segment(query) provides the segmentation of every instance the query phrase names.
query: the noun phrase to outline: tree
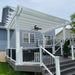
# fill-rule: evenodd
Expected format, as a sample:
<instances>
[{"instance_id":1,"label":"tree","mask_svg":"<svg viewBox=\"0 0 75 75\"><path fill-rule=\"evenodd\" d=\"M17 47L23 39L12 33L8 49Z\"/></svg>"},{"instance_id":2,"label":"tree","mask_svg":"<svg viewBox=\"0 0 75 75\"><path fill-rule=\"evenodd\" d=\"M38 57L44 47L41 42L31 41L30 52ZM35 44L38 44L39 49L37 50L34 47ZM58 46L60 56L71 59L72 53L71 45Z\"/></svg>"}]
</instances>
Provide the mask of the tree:
<instances>
[{"instance_id":1,"label":"tree","mask_svg":"<svg viewBox=\"0 0 75 75\"><path fill-rule=\"evenodd\" d=\"M70 16L71 20L70 26L71 24L71 29L74 33L75 31L75 13Z\"/></svg>"}]
</instances>

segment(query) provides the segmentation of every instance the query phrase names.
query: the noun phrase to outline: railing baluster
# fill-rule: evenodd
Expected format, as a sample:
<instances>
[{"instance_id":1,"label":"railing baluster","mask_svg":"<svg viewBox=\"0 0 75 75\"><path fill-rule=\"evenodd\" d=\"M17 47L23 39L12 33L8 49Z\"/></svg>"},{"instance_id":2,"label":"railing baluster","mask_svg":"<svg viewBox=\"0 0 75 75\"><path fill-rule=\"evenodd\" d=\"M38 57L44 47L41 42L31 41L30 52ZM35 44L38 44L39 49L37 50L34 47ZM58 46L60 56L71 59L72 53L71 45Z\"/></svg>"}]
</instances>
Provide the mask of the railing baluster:
<instances>
[{"instance_id":1,"label":"railing baluster","mask_svg":"<svg viewBox=\"0 0 75 75\"><path fill-rule=\"evenodd\" d=\"M12 49L12 47L10 50L10 54L11 54L10 56L12 60Z\"/></svg>"}]
</instances>

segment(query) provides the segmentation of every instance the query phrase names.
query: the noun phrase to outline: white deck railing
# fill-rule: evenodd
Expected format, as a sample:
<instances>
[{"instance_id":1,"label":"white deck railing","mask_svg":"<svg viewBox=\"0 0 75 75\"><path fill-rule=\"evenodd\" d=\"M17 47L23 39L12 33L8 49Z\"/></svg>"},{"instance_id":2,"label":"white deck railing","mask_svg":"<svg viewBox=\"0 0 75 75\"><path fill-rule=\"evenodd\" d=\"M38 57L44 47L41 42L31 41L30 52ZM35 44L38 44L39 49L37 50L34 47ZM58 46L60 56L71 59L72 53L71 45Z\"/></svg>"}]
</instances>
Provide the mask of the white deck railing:
<instances>
[{"instance_id":1,"label":"white deck railing","mask_svg":"<svg viewBox=\"0 0 75 75\"><path fill-rule=\"evenodd\" d=\"M20 65L26 64L27 66L27 64L32 65L39 64L39 65L44 67L48 72L50 75L54 75L53 74L49 69L47 66L49 64L50 65L51 65L55 64L56 72L55 70L56 75L60 75L60 70L59 57L57 56L55 56L48 51L44 48L42 46L38 47L39 50L38 51L34 51L31 55L31 56L28 57L30 58L29 61L27 57L27 59L23 57L26 57L22 55L25 53L22 53L26 50L23 50L27 48L22 49L24 48L21 47L22 54L20 56L22 57L18 58L22 61L20 61ZM15 66L16 64L16 49L8 49L7 52L7 58L11 59L10 60L15 62ZM13 53L15 50L15 57L13 57ZM43 61L45 60L49 62L47 62L48 64L47 64ZM36 48L32 48L33 49L38 49ZM28 52L28 47L27 50ZM30 53L31 53L31 52L30 51ZM34 57L31 57L32 56ZM36 60L36 58L37 58L37 59ZM48 61L48 60L49 60L50 61ZM52 60L52 61L51 62L51 60ZM30 49L31 49L31 48L30 48Z\"/></svg>"},{"instance_id":2,"label":"white deck railing","mask_svg":"<svg viewBox=\"0 0 75 75\"><path fill-rule=\"evenodd\" d=\"M71 47L72 59L73 60L75 60L75 46L72 45Z\"/></svg>"},{"instance_id":3,"label":"white deck railing","mask_svg":"<svg viewBox=\"0 0 75 75\"><path fill-rule=\"evenodd\" d=\"M14 48L12 49L11 47L10 49L6 49L6 58L8 58L12 61L16 63L16 55L14 56L15 58L13 58L13 50L16 51L16 49Z\"/></svg>"},{"instance_id":4,"label":"white deck railing","mask_svg":"<svg viewBox=\"0 0 75 75\"><path fill-rule=\"evenodd\" d=\"M45 61L47 61L48 58L49 65L55 64L56 72L55 70L56 75L60 75L60 70L59 57L57 56L55 56L48 51L44 48L41 46L40 47L40 65L44 67L48 72L50 75L54 75L50 70L46 64L45 62L44 64L43 57L45 55L49 57L45 59L47 60ZM49 59L53 60L55 61L50 61L49 63ZM43 54L44 51L45 54ZM51 62L52 62L52 63L51 64Z\"/></svg>"}]
</instances>

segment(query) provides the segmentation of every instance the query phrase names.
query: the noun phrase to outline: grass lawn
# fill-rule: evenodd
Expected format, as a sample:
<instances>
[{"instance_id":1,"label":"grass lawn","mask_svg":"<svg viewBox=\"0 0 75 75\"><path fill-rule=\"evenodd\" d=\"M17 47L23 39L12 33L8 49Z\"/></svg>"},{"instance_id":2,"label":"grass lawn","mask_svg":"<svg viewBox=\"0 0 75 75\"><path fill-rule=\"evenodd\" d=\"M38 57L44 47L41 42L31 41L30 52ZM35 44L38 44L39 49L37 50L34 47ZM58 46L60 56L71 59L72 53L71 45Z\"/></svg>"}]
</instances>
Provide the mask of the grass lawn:
<instances>
[{"instance_id":1,"label":"grass lawn","mask_svg":"<svg viewBox=\"0 0 75 75\"><path fill-rule=\"evenodd\" d=\"M4 62L0 62L0 75L32 75L27 73L21 72L16 72L11 68L9 64Z\"/></svg>"}]
</instances>

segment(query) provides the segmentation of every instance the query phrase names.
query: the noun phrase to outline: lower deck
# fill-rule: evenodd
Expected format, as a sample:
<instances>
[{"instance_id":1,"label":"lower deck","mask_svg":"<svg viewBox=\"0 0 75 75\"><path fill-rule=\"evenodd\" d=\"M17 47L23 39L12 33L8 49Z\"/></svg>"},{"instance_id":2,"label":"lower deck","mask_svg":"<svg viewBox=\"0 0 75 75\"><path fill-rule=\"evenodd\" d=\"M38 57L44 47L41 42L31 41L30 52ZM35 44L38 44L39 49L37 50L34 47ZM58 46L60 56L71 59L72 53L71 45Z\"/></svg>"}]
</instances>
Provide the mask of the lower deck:
<instances>
[{"instance_id":1,"label":"lower deck","mask_svg":"<svg viewBox=\"0 0 75 75\"><path fill-rule=\"evenodd\" d=\"M28 64L16 65L14 61L9 58L6 58L8 63L10 64L15 71L19 71L30 72L41 72L42 70L40 64L30 64L26 63ZM71 61L73 60L70 58L65 58L62 56L60 56L60 62L61 64L64 63ZM48 61L45 61L45 64L46 62L48 66L49 64L49 58Z\"/></svg>"}]
</instances>

